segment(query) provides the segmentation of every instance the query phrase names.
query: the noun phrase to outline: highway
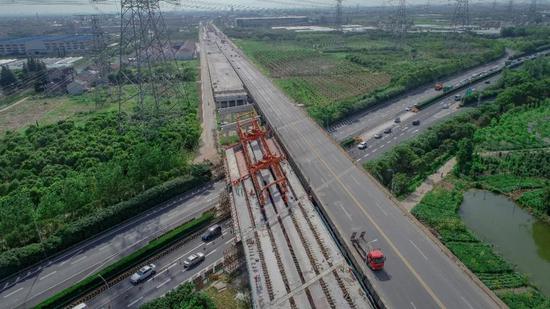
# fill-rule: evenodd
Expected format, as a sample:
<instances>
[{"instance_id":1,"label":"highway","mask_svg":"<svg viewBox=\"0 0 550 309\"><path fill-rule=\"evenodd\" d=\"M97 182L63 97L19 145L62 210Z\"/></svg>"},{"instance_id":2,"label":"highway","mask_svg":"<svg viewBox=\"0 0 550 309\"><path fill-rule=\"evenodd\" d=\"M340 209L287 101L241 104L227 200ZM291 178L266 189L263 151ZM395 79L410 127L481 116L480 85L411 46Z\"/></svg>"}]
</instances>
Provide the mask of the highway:
<instances>
[{"instance_id":1,"label":"highway","mask_svg":"<svg viewBox=\"0 0 550 309\"><path fill-rule=\"evenodd\" d=\"M224 188L224 182L218 182L175 198L93 239L87 241L69 250L61 255L52 258L31 269L27 270L18 277L8 281L1 281L0 308L28 308L72 285L100 269L142 247L151 240L190 219L199 215L206 210L216 206L219 194Z\"/></svg>"},{"instance_id":2,"label":"highway","mask_svg":"<svg viewBox=\"0 0 550 309\"><path fill-rule=\"evenodd\" d=\"M129 277L111 286L105 291L86 303L91 308L137 308L147 302L162 296L171 290L186 282L191 280L197 275L206 269L210 269L216 264L222 262L224 255L224 250L229 247L234 245L234 238L230 231L232 226L229 220L223 223L222 236L207 243L203 242L200 237L193 238L176 250L153 262L156 267L156 274L137 285L130 284ZM205 260L200 264L188 270L183 267L183 261L192 253L201 252L205 253Z\"/></svg>"},{"instance_id":3,"label":"highway","mask_svg":"<svg viewBox=\"0 0 550 309\"><path fill-rule=\"evenodd\" d=\"M351 253L353 258L384 304L390 308L495 308L503 305L496 296L470 279L414 221L403 212L376 181L352 162L347 154L316 124L249 61L230 43L225 44L217 40L226 56L231 62L267 121L278 137L315 197L320 203L320 208L348 253ZM387 257L385 270L378 272L371 272L360 260L349 239L351 233L365 231L368 239L376 240L375 244L383 250Z\"/></svg>"},{"instance_id":4,"label":"highway","mask_svg":"<svg viewBox=\"0 0 550 309\"><path fill-rule=\"evenodd\" d=\"M466 89L464 89L440 100L416 113L403 109L395 114L388 113L378 118L378 125L371 126L359 136L362 140L367 142L367 149L361 150L354 146L348 150L349 155L357 162L360 163L378 158L387 151L402 142L410 139L426 130L432 126L460 112L470 109L472 107L459 107L460 102L453 99L454 94L458 94L464 96ZM498 80L502 74L497 74L487 79L489 84L482 81L472 84L472 87L478 90L483 90ZM383 132L386 128L391 128L392 132L388 135ZM415 126L411 123L415 120L419 120L420 124ZM395 123L395 118L400 118L400 123ZM376 133L383 137L375 138Z\"/></svg>"},{"instance_id":5,"label":"highway","mask_svg":"<svg viewBox=\"0 0 550 309\"><path fill-rule=\"evenodd\" d=\"M397 98L365 110L355 116L350 117L330 127L328 130L334 139L341 141L349 137L364 135L365 132L382 124L387 121L388 117L392 117L404 111L406 107L410 107L441 94L441 92L435 91L432 85L426 85ZM446 85L456 85L470 78L474 75L484 72L488 72L491 68L499 70L503 68L507 59L510 54L507 52L507 56L500 59L463 72L455 76L441 81ZM550 54L550 50L545 50L532 55L536 57ZM474 85L471 86L478 88Z\"/></svg>"},{"instance_id":6,"label":"highway","mask_svg":"<svg viewBox=\"0 0 550 309\"><path fill-rule=\"evenodd\" d=\"M405 110L410 106L401 102L394 105L381 106L377 110L362 117L361 122L362 130L360 134L356 135L362 140L367 142L367 149L360 150L355 147L348 149L348 153L356 162L361 163L366 161L375 159L394 146L419 134L437 123L442 121L459 112L472 108L472 106L460 108L458 101L454 100L455 95L465 96L468 88L474 89L478 91L484 90L495 83L502 77L502 73L498 73L484 79L471 84L466 88L451 93L445 96L416 113ZM538 57L547 56L550 52L544 51L533 55L530 57ZM392 132L388 134L383 133L386 128L391 128ZM419 120L420 124L416 126L412 125L413 120ZM382 138L375 138L376 134L382 135ZM396 118L400 119L401 123L395 123Z\"/></svg>"}]
</instances>

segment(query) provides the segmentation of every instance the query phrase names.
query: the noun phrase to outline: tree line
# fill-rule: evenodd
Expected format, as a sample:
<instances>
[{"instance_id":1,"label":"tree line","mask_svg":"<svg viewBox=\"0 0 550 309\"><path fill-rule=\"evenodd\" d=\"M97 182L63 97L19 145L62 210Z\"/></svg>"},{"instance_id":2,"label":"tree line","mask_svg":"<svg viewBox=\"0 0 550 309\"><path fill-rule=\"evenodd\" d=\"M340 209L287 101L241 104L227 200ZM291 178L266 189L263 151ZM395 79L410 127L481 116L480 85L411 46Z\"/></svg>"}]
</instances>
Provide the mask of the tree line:
<instances>
[{"instance_id":1,"label":"tree line","mask_svg":"<svg viewBox=\"0 0 550 309\"><path fill-rule=\"evenodd\" d=\"M6 65L2 66L0 73L0 86L6 95L10 95L19 89L25 89L32 86L36 93L43 92L46 88L48 80L46 64L40 60L30 57L25 62L21 71L19 72L15 72Z\"/></svg>"}]
</instances>

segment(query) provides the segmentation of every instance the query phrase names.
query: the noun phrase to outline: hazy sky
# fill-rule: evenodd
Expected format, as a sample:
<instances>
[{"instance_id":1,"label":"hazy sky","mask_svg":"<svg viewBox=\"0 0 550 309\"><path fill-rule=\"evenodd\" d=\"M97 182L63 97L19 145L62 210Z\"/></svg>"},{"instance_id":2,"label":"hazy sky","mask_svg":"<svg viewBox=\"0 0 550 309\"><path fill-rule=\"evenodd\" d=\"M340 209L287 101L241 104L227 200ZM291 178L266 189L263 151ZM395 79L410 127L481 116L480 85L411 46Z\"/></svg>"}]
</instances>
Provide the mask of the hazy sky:
<instances>
[{"instance_id":1,"label":"hazy sky","mask_svg":"<svg viewBox=\"0 0 550 309\"><path fill-rule=\"evenodd\" d=\"M92 5L89 1L75 0L0 0L0 15L29 15L42 14L46 15L57 14L69 14L99 12L108 13L116 10L120 0L105 0L111 4ZM224 0L178 0L185 4L181 7L177 7L173 5L163 4L163 8L170 11L177 10L192 10L192 8L213 9L211 8L226 9L233 4L237 10L238 7L251 7L256 8L260 7L273 8L289 7L287 8L307 7L318 8L334 6L335 1L327 0ZM344 0L344 6L366 5L367 6L397 3L397 0ZM442 0L408 0L408 3L415 4L419 4L428 2L433 3L448 3L448 1ZM70 4L60 4L69 2ZM81 4L73 4L74 3L83 3Z\"/></svg>"}]
</instances>

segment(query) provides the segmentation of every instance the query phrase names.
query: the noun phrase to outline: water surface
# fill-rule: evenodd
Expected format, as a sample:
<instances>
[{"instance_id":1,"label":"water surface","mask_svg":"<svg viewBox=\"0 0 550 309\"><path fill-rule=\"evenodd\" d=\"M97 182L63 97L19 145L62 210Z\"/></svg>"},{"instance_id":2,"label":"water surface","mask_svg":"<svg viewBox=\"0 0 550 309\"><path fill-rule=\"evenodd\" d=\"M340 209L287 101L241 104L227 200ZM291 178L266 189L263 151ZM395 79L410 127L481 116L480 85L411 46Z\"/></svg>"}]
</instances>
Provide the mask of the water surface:
<instances>
[{"instance_id":1,"label":"water surface","mask_svg":"<svg viewBox=\"0 0 550 309\"><path fill-rule=\"evenodd\" d=\"M504 196L481 190L471 190L466 192L459 213L466 225L482 240L494 245L497 251L508 261L517 266L519 271L529 276L531 280L546 296L550 296L550 224L539 221L524 210L518 207L515 203Z\"/></svg>"}]
</instances>

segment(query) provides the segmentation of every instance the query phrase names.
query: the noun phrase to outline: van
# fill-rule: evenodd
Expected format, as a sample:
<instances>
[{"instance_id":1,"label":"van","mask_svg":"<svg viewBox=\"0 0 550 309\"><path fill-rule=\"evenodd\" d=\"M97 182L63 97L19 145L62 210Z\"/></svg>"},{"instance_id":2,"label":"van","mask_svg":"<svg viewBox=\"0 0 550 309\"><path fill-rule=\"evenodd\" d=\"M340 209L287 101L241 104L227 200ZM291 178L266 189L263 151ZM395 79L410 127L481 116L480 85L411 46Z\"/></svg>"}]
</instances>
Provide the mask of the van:
<instances>
[{"instance_id":1,"label":"van","mask_svg":"<svg viewBox=\"0 0 550 309\"><path fill-rule=\"evenodd\" d=\"M217 237L222 234L222 230L221 226L216 224L208 228L208 230L201 236L202 240L206 242L216 238Z\"/></svg>"}]
</instances>

